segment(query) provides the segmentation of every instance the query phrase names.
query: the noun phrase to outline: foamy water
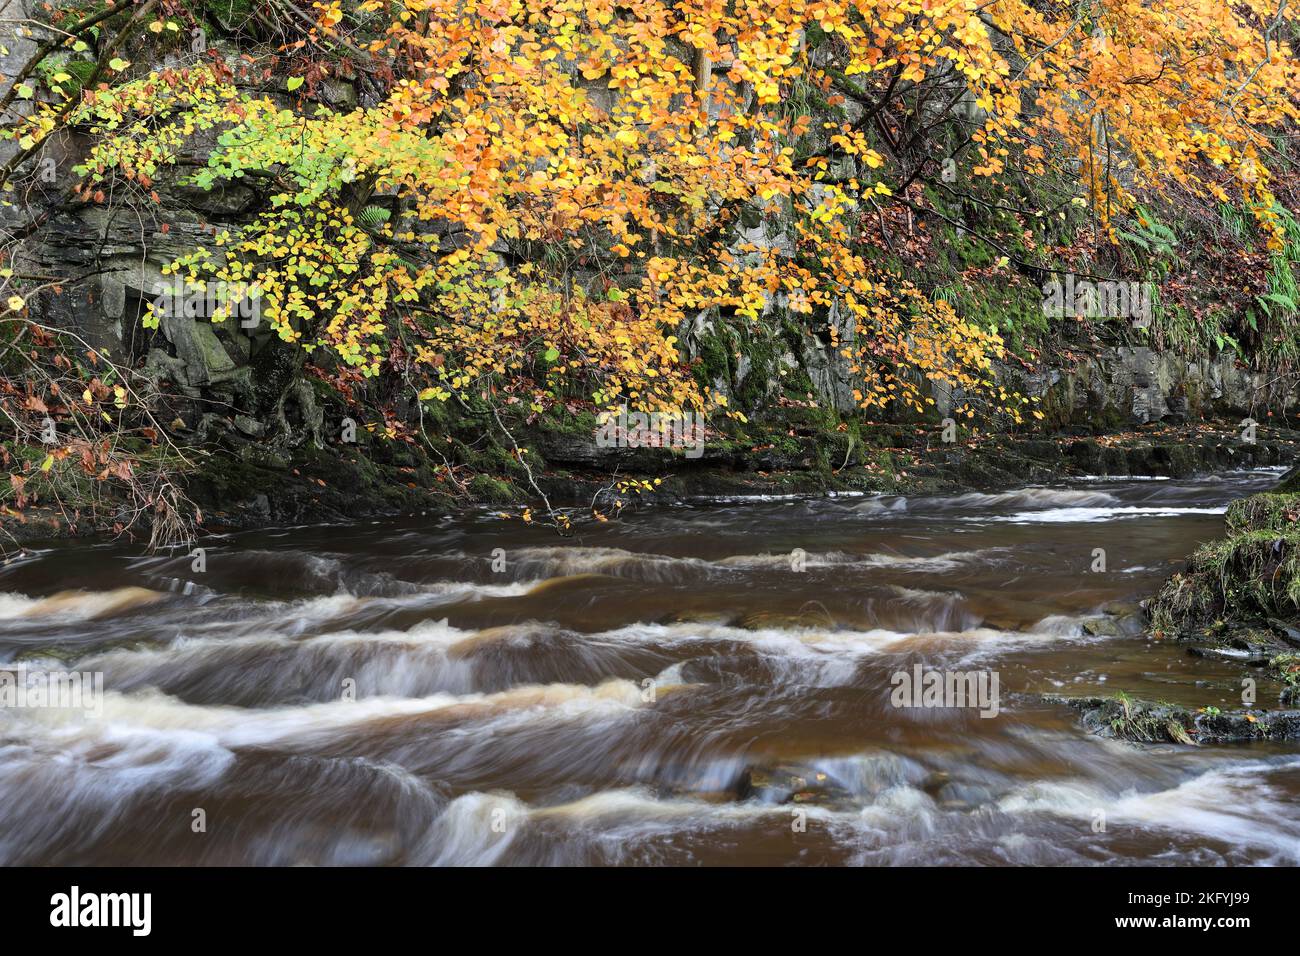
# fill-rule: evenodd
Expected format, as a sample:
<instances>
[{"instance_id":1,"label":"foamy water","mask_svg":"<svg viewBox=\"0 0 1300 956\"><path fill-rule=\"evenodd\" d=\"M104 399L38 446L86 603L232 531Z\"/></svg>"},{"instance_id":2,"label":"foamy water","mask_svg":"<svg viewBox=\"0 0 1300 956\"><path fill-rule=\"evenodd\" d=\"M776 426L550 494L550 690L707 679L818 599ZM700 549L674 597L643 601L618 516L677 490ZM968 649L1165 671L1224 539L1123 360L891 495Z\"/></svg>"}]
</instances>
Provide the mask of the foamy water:
<instances>
[{"instance_id":1,"label":"foamy water","mask_svg":"<svg viewBox=\"0 0 1300 956\"><path fill-rule=\"evenodd\" d=\"M205 573L194 573L187 555L144 556L117 544L85 550L64 542L0 570L0 670L29 679L52 671L102 674L105 691L94 709L0 707L0 862L316 865L695 864L1300 863L1300 757L1296 747L1138 747L1087 735L1070 709L1041 701L1040 693L1137 696L1229 710L1240 691L1238 664L1190 657L1144 636L1134 608L1200 541L1215 535L1228 501L1272 479L1251 473L1199 482L1139 480L944 497L774 498L632 513L573 539L478 514L428 527L398 522L343 529L286 529L214 540ZM996 716L972 706L900 706L898 676L931 671L998 677ZM1093 571L1101 547L1112 570Z\"/></svg>"}]
</instances>

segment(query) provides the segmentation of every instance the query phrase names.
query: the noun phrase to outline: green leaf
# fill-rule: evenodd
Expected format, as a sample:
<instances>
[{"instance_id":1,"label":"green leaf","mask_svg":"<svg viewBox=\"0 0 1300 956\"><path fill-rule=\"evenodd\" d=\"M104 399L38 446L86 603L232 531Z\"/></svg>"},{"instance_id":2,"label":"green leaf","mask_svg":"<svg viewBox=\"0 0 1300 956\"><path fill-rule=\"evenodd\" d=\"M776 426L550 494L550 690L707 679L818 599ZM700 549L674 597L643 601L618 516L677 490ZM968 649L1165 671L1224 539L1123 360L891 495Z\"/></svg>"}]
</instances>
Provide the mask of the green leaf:
<instances>
[{"instance_id":1,"label":"green leaf","mask_svg":"<svg viewBox=\"0 0 1300 956\"><path fill-rule=\"evenodd\" d=\"M286 84L287 90L291 92L297 89L303 84L304 80L302 77L292 77L288 79Z\"/></svg>"}]
</instances>

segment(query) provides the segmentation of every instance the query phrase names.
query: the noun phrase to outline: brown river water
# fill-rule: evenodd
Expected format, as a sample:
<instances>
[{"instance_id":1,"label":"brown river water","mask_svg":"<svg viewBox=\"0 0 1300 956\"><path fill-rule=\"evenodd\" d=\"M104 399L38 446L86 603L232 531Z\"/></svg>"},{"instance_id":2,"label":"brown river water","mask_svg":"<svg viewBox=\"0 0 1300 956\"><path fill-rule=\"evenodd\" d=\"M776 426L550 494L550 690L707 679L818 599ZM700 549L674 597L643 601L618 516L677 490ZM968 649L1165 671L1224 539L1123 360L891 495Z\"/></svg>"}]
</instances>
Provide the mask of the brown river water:
<instances>
[{"instance_id":1,"label":"brown river water","mask_svg":"<svg viewBox=\"0 0 1300 956\"><path fill-rule=\"evenodd\" d=\"M188 554L153 556L119 542L56 541L0 570L0 668L21 676L58 669L104 675L96 708L0 707L0 864L706 864L1300 864L1300 745L1142 746L1089 736L1072 711L1037 695L1125 693L1192 706L1240 707L1242 669L1124 629L1088 625L1152 593L1198 543L1220 535L1225 505L1275 482L1275 471L1188 480L1099 480L992 495L720 500L642 509L569 538L485 511L452 517L246 532L207 540L203 572ZM894 706L894 674L922 669L998 676L999 710ZM1276 706L1277 688L1260 682L1259 705ZM1104 548L1106 571L1091 570Z\"/></svg>"}]
</instances>

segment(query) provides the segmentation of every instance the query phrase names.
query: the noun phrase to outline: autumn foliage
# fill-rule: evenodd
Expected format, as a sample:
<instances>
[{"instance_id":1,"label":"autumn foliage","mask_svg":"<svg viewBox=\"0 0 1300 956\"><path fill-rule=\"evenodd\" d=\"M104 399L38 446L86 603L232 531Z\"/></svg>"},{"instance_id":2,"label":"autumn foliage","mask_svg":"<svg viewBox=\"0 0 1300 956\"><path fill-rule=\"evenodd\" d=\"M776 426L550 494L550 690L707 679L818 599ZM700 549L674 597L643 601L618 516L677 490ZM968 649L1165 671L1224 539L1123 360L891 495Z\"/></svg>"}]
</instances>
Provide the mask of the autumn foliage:
<instances>
[{"instance_id":1,"label":"autumn foliage","mask_svg":"<svg viewBox=\"0 0 1300 956\"><path fill-rule=\"evenodd\" d=\"M1284 241L1271 184L1274 129L1297 119L1298 66L1286 41L1297 13L1256 0L1233 5L1197 0L1066 3L1013 0L624 0L367 0L356 5L315 4L316 24L287 60L325 49L382 81L381 96L353 109L330 108L317 93L330 68L316 59L277 93L251 91L249 63L221 57L88 89L66 119L95 137L84 167L88 197L115 181L144 190L204 130L219 136L196 182L206 188L248 175L270 180L272 203L255 221L171 266L193 286L219 281L255 284L271 328L309 353L324 350L364 376L379 374L397 335L419 370L421 399L442 400L504 388L539 408L576 393L604 406L707 409L725 402L691 376L685 337L698 316L762 322L781 314L831 337L853 365L862 406L926 405L929 380L980 397L1018 422L1027 406L994 386L991 363L1004 353L1001 338L923 291L862 236L891 203L915 204L915 184L933 179L947 159L973 177L1038 176L1069 169L1107 236L1144 195L1169 190L1209 199L1238 195L1276 244ZM60 104L34 112L19 134L36 146L65 118ZM960 130L946 153L934 153L932 130L943 122Z\"/></svg>"}]
</instances>

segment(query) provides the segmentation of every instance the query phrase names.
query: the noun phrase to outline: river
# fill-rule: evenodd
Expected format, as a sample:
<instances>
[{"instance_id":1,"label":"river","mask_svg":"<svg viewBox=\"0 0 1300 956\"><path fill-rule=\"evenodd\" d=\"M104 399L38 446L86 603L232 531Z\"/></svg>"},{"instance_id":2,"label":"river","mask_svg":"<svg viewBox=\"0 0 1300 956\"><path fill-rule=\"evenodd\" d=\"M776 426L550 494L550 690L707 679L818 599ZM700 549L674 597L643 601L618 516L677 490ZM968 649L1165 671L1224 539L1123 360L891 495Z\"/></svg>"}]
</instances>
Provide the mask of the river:
<instances>
[{"instance_id":1,"label":"river","mask_svg":"<svg viewBox=\"0 0 1300 956\"><path fill-rule=\"evenodd\" d=\"M205 540L201 572L191 554L153 555L118 541L55 540L0 571L0 663L22 677L58 669L104 675L95 708L0 707L0 864L1228 864L1300 862L1300 745L1143 746L1087 735L1073 711L1040 695L1128 694L1196 707L1240 707L1242 669L1145 636L1122 612L1153 592L1199 542L1219 536L1227 503L1275 482L1276 471L1185 480L1097 480L990 495L715 500L640 509L570 537L484 511L450 517L245 532ZM896 707L897 674L934 671L997 675L997 715L967 707ZM1260 706L1276 706L1277 687L1260 682Z\"/></svg>"}]
</instances>

